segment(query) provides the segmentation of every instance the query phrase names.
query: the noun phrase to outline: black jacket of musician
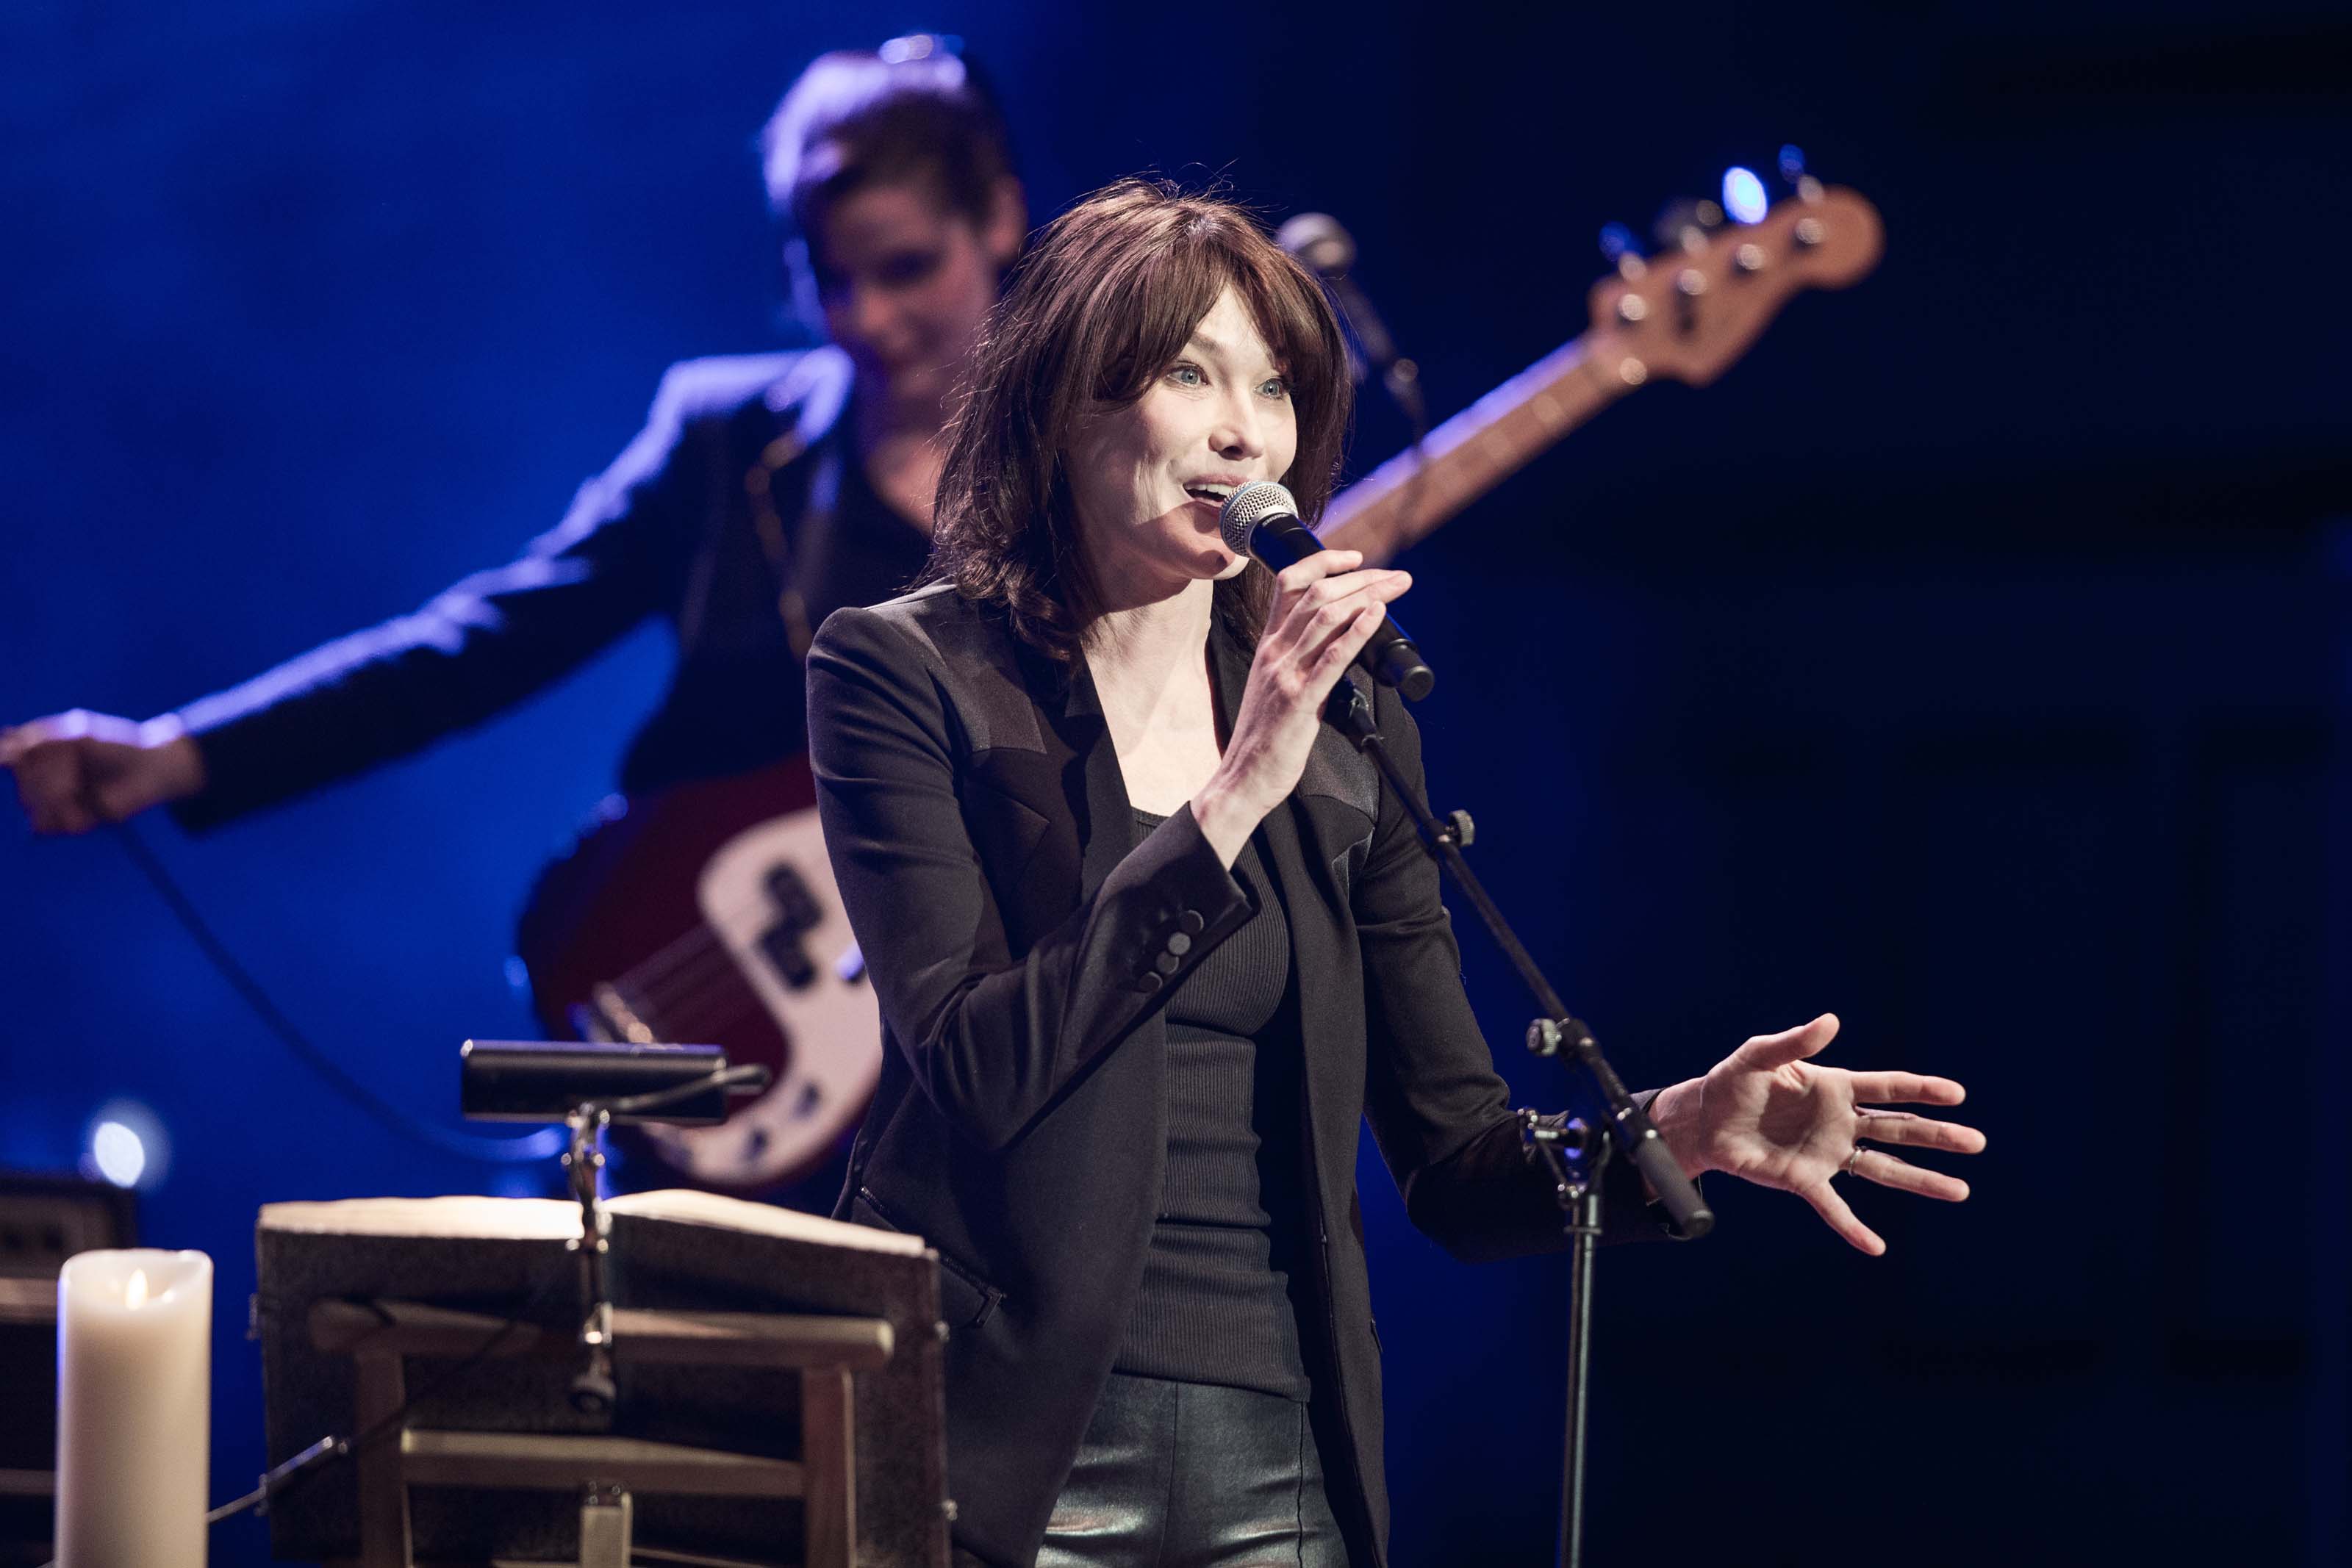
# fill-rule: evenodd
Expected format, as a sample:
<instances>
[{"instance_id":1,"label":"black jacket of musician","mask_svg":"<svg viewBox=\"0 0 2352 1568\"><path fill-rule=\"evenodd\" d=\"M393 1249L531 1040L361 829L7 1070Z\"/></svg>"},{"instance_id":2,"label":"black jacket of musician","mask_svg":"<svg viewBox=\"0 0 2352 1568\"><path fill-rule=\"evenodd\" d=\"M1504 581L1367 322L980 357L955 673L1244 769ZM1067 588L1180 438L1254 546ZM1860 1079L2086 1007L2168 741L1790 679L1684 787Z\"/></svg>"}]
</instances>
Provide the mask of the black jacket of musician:
<instances>
[{"instance_id":1,"label":"black jacket of musician","mask_svg":"<svg viewBox=\"0 0 2352 1568\"><path fill-rule=\"evenodd\" d=\"M686 780L746 771L804 749L799 655L806 632L840 604L868 604L904 591L922 571L929 538L876 497L845 437L854 376L847 354L830 346L805 352L710 358L675 364L665 376L645 428L607 469L581 488L565 517L509 564L470 575L414 612L342 637L179 711L205 758L206 789L173 808L183 826L200 831L411 751L504 710L577 668L649 618L664 618L676 632L677 664L659 707L636 734L622 768L622 788L633 796Z\"/></svg>"},{"instance_id":2,"label":"black jacket of musician","mask_svg":"<svg viewBox=\"0 0 2352 1568\"><path fill-rule=\"evenodd\" d=\"M1250 898L1182 809L1137 841L1122 773L1083 659L1066 669L1015 640L994 613L940 585L826 621L807 661L810 737L824 833L845 902L878 994L887 1042L878 1092L856 1143L837 1218L921 1234L941 1255L950 1472L960 1543L994 1563L1031 1563L1119 1343L1141 1276L1160 1188L1167 1123L1162 1005L1197 963L1250 915ZM1373 766L1326 728L1290 800L1264 822L1265 861L1293 930L1295 1035L1304 1050L1310 1240L1319 1256L1317 1399L1335 1508L1364 1563L1386 1561L1381 1373L1353 1180L1359 1126L1367 1116L1415 1224L1464 1260L1560 1248L1560 1217L1547 1179L1525 1159L1507 1094L1468 1005L1435 870ZM1662 1235L1622 1162L1606 1195L1612 1236ZM1381 731L1416 783L1422 768L1418 729L1385 687L1374 694ZM1227 729L1246 678L1250 653L1220 632L1211 650Z\"/></svg>"}]
</instances>

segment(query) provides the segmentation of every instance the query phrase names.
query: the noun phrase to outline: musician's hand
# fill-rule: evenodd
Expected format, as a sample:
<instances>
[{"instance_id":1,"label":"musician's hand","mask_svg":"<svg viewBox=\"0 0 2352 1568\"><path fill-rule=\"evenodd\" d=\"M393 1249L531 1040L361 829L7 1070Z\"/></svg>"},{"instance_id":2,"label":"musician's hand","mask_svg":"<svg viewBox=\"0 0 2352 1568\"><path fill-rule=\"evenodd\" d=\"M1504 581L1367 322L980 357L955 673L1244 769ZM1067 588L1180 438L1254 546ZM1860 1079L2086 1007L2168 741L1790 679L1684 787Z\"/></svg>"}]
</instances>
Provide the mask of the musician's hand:
<instances>
[{"instance_id":1,"label":"musician's hand","mask_svg":"<svg viewBox=\"0 0 2352 1568\"><path fill-rule=\"evenodd\" d=\"M0 765L13 771L21 801L36 831L46 833L81 833L103 822L120 821L151 807L194 795L205 786L202 751L175 717L167 716L143 723L79 709L37 719L0 733Z\"/></svg>"},{"instance_id":2,"label":"musician's hand","mask_svg":"<svg viewBox=\"0 0 2352 1568\"><path fill-rule=\"evenodd\" d=\"M1322 718L1322 706L1349 664L1380 624L1388 605L1410 587L1409 573L1387 570L1360 570L1360 551L1323 550L1286 568L1276 576L1277 594L1261 635L1221 767L1193 800L1194 819L1229 866L1257 825L1297 786Z\"/></svg>"},{"instance_id":3,"label":"musician's hand","mask_svg":"<svg viewBox=\"0 0 2352 1568\"><path fill-rule=\"evenodd\" d=\"M1900 1071L1852 1071L1811 1062L1838 1032L1836 1016L1825 1014L1795 1030L1750 1038L1704 1077L1670 1087L1654 1099L1651 1114L1689 1175L1716 1170L1804 1197L1840 1236L1874 1257L1885 1251L1885 1241L1858 1219L1831 1181L1842 1175L1949 1202L1966 1199L1969 1188L1956 1178L1907 1163L1878 1144L1974 1155L1986 1147L1985 1136L1974 1128L1895 1111L1864 1109L1865 1104L1914 1103L1949 1106L1962 1103L1965 1088L1956 1081Z\"/></svg>"}]
</instances>

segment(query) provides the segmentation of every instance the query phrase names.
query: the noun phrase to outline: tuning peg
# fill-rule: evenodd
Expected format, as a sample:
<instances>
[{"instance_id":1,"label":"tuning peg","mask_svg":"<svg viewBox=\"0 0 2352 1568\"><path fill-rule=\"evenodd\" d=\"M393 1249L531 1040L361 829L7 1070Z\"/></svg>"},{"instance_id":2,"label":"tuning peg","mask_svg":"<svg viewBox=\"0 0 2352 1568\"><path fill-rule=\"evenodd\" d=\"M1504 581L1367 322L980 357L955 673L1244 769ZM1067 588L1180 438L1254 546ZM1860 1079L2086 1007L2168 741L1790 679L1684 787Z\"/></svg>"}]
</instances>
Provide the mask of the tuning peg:
<instances>
[{"instance_id":1,"label":"tuning peg","mask_svg":"<svg viewBox=\"0 0 2352 1568\"><path fill-rule=\"evenodd\" d=\"M1805 157L1801 149L1793 144L1784 144L1778 154L1778 168L1780 177L1795 193L1801 200L1811 203L1819 201L1823 193L1822 182L1807 172Z\"/></svg>"},{"instance_id":2,"label":"tuning peg","mask_svg":"<svg viewBox=\"0 0 2352 1568\"><path fill-rule=\"evenodd\" d=\"M1598 237L1598 245L1603 256L1622 276L1630 280L1641 277L1645 269L1645 264L1637 246L1636 238L1630 227L1622 223L1612 222L1602 227Z\"/></svg>"},{"instance_id":3,"label":"tuning peg","mask_svg":"<svg viewBox=\"0 0 2352 1568\"><path fill-rule=\"evenodd\" d=\"M1722 206L1712 199L1681 199L1664 207L1654 223L1653 232L1658 246L1675 246L1690 253L1705 249L1707 232L1722 225L1725 215Z\"/></svg>"}]
</instances>

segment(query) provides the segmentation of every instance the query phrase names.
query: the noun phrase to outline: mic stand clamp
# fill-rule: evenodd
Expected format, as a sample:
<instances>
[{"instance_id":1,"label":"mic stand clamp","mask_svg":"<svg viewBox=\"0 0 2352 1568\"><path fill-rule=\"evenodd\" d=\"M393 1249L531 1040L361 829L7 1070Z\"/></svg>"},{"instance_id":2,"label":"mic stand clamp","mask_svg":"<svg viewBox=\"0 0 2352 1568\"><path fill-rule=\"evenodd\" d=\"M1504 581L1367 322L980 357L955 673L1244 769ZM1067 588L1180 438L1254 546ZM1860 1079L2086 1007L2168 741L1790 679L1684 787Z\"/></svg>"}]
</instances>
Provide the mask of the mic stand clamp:
<instances>
[{"instance_id":1,"label":"mic stand clamp","mask_svg":"<svg viewBox=\"0 0 2352 1568\"><path fill-rule=\"evenodd\" d=\"M582 1236L566 1245L581 1258L582 1300L584 1311L579 1339L587 1354L587 1365L570 1384L570 1402L583 1416L608 1419L617 1400L611 1354L612 1307L604 1274L610 1249L607 1225L597 1197L599 1177L606 1161L598 1142L610 1119L610 1107L602 1102L583 1102L566 1116L570 1145L561 1158L582 1214Z\"/></svg>"},{"instance_id":2,"label":"mic stand clamp","mask_svg":"<svg viewBox=\"0 0 2352 1568\"><path fill-rule=\"evenodd\" d=\"M1612 1150L1611 1138L1598 1135L1581 1118L1549 1121L1529 1108L1519 1111L1525 1142L1554 1176L1556 1198L1562 1211L1570 1256L1567 1358L1567 1393L1560 1552L1563 1563L1576 1563L1580 1553L1584 1500L1582 1457L1587 1428L1593 1261L1602 1227L1601 1180ZM1550 1019L1530 1028L1530 1038Z\"/></svg>"},{"instance_id":3,"label":"mic stand clamp","mask_svg":"<svg viewBox=\"0 0 2352 1568\"><path fill-rule=\"evenodd\" d=\"M626 1120L653 1120L654 1113L677 1106L710 1092L756 1092L770 1083L771 1071L762 1064L727 1065L723 1054L715 1054L717 1065L710 1072L646 1092L608 1099L590 1098L577 1103L565 1116L570 1145L561 1158L582 1214L582 1237L568 1245L581 1255L583 1315L580 1337L588 1363L569 1387L571 1403L583 1416L608 1421L617 1401L612 1357L613 1310L605 1273L610 1249L608 1224L598 1199L599 1177L606 1163L599 1144L602 1132L617 1115Z\"/></svg>"}]
</instances>

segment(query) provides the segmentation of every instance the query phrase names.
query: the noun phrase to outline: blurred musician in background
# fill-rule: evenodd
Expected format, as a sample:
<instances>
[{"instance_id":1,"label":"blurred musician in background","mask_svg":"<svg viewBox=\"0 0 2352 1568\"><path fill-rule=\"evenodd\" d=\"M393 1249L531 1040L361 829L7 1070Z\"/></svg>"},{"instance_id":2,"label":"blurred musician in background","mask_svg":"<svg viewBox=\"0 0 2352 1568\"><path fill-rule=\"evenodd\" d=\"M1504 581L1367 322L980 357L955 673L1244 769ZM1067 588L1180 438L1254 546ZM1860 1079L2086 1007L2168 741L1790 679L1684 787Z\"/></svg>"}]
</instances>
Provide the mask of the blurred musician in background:
<instances>
[{"instance_id":1,"label":"blurred musician in background","mask_svg":"<svg viewBox=\"0 0 2352 1568\"><path fill-rule=\"evenodd\" d=\"M720 1127L656 1131L622 1140L615 1175L625 1186L686 1180L821 1209L835 1196L839 1156L878 1066L870 992L789 927L832 899L805 775L803 658L812 632L835 607L871 603L908 588L925 566L944 426L975 335L1028 228L1024 201L997 107L949 40L923 34L816 59L786 93L761 138L768 200L782 224L794 304L832 340L815 350L693 360L667 372L644 431L517 561L467 578L418 611L325 645L235 687L144 723L81 710L49 716L0 734L0 752L37 831L73 834L166 803L184 826L200 830L411 751L518 703L656 615L675 629L677 660L667 693L628 747L620 779L633 807L625 821L605 821L539 881L517 938L542 1028L551 1033L713 1041L776 1072L773 1087ZM706 868L730 851L759 861L754 887L782 890L735 917L763 928L722 934L703 900Z\"/></svg>"},{"instance_id":2,"label":"blurred musician in background","mask_svg":"<svg viewBox=\"0 0 2352 1568\"><path fill-rule=\"evenodd\" d=\"M651 615L675 626L679 657L667 695L629 747L621 782L629 792L754 767L804 748L800 659L812 629L835 606L873 602L907 588L926 561L942 427L977 329L1027 231L1025 205L998 110L947 41L924 35L817 58L787 92L761 136L767 198L782 224L794 299L821 320L832 342L817 350L697 360L666 373L644 431L513 563L468 577L418 611L325 645L237 686L144 723L80 710L38 718L0 734L0 756L37 831L72 834L164 804L189 828L205 828L408 752L508 707L578 666Z\"/></svg>"},{"instance_id":3,"label":"blurred musician in background","mask_svg":"<svg viewBox=\"0 0 2352 1568\"><path fill-rule=\"evenodd\" d=\"M1233 206L1132 182L1081 203L1044 231L984 335L940 491L935 584L880 606L835 613L808 659L811 745L827 848L880 999L887 1051L836 1217L923 1236L941 1255L950 1458L964 1564L1380 1563L1386 1532L1379 1359L1353 1177L1365 1118L1418 1226L1465 1260L1560 1249L1564 1239L1549 1175L1522 1154L1520 1128L1466 998L1435 867L1375 767L1320 718L1324 700L1410 579L1328 549L1275 575L1221 538L1221 502L1244 483L1281 481L1312 520L1329 499L1352 399L1339 325L1316 282ZM1815 1066L1838 1025L1831 1017L1746 1042L1706 1074L1643 1098L1685 1172L1722 1171L1801 1196L1859 1249L1885 1249L1830 1184L1838 1174L1954 1201L1967 1187L1871 1144L1975 1152L1975 1131L1864 1103L1958 1103L1952 1080ZM1613 1238L1661 1233L1637 1172L1613 1162L1603 1196ZM1392 690L1373 688L1380 729L1410 778L1422 774L1419 732Z\"/></svg>"}]
</instances>

